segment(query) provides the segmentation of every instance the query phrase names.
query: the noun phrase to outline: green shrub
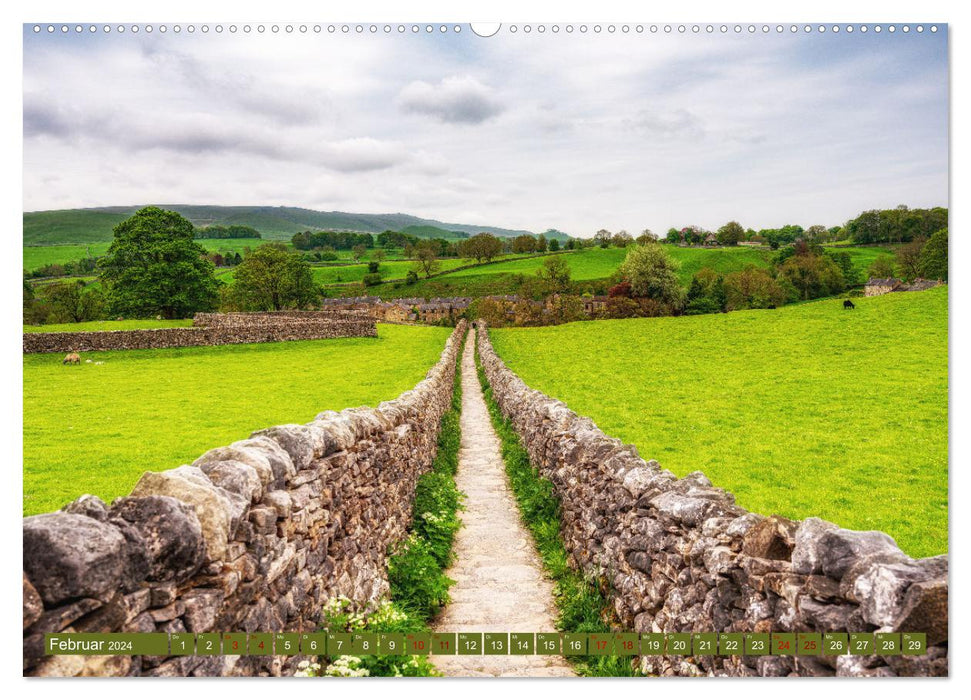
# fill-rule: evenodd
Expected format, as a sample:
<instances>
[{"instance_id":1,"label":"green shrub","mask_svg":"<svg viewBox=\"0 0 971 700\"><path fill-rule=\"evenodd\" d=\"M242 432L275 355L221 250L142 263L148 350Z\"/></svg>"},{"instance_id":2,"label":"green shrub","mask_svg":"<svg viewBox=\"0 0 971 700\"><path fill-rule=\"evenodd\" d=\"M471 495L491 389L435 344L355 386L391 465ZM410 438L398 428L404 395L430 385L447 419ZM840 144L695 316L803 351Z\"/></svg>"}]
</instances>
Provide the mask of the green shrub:
<instances>
[{"instance_id":1,"label":"green shrub","mask_svg":"<svg viewBox=\"0 0 971 700\"><path fill-rule=\"evenodd\" d=\"M370 287L379 285L382 281L382 274L374 272L376 273L371 273L363 275L363 283L365 287Z\"/></svg>"},{"instance_id":2,"label":"green shrub","mask_svg":"<svg viewBox=\"0 0 971 700\"><path fill-rule=\"evenodd\" d=\"M392 551L392 556L388 563L388 572L392 599L400 603L406 611L423 619L431 619L449 600L448 590L453 581L444 575L442 568L435 556L431 544L416 533L412 533L407 539L397 545Z\"/></svg>"}]
</instances>

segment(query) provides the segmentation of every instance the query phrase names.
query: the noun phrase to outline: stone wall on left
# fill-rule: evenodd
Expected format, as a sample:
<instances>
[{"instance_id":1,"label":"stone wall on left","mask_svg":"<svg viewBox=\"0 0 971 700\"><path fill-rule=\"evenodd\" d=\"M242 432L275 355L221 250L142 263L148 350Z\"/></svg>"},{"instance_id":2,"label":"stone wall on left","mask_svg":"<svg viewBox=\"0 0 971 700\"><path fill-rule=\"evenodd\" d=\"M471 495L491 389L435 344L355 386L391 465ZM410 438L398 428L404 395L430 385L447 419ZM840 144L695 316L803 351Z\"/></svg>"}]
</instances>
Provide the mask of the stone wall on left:
<instances>
[{"instance_id":1,"label":"stone wall on left","mask_svg":"<svg viewBox=\"0 0 971 700\"><path fill-rule=\"evenodd\" d=\"M388 592L386 557L389 546L406 536L417 477L429 470L435 455L441 417L450 406L456 362L466 325L463 320L451 335L439 360L413 389L377 406L323 412L307 425L281 425L258 431L248 439L208 451L191 464L161 472L145 472L128 497L119 498L109 506L94 496L83 496L59 511L23 519L23 672L33 676L219 676L288 675L301 657L259 656L44 656L44 634L60 632L304 632L316 630L322 606L333 597L346 596L361 610L372 606Z\"/></svg>"}]
</instances>

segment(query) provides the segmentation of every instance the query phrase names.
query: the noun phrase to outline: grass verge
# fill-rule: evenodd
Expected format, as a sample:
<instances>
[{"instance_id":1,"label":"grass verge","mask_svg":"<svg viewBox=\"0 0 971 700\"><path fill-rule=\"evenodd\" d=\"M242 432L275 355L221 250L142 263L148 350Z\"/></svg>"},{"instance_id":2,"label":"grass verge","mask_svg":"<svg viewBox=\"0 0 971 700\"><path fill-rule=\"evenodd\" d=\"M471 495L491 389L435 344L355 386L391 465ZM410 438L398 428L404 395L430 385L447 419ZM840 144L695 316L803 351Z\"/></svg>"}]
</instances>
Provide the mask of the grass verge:
<instances>
[{"instance_id":1,"label":"grass verge","mask_svg":"<svg viewBox=\"0 0 971 700\"><path fill-rule=\"evenodd\" d=\"M483 369L476 354L476 367L494 429L499 437L506 471L524 523L531 533L545 569L554 582L554 594L558 615L556 622L559 631L582 633L609 632L613 631L603 618L610 607L596 582L588 579L569 566L569 557L560 535L561 510L551 482L541 476L531 464L528 455L510 421L501 414ZM565 657L574 664L575 670L580 676L614 677L638 676L633 658L588 655Z\"/></svg>"},{"instance_id":2,"label":"grass verge","mask_svg":"<svg viewBox=\"0 0 971 700\"><path fill-rule=\"evenodd\" d=\"M454 582L444 574L454 557L453 540L461 522L458 517L462 496L455 484L461 435L460 424L461 400L461 371L456 371L450 409L442 416L436 456L430 471L422 475L416 484L411 531L408 537L391 549L388 561L390 596L374 613L350 613L351 602L346 599L332 600L324 610L324 630L328 632L364 632L401 634L430 632L428 622L449 600L449 588ZM440 676L427 656L406 655L398 656L334 656L325 657L321 663L303 668L303 675L348 676Z\"/></svg>"}]
</instances>

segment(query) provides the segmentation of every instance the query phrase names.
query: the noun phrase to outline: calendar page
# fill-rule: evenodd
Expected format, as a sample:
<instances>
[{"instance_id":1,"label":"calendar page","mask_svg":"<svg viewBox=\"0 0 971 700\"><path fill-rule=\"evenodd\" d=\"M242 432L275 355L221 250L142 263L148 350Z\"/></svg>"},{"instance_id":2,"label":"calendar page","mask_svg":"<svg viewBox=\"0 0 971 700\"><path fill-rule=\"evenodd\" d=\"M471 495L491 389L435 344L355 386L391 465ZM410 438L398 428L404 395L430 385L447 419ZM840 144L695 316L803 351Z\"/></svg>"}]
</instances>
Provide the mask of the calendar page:
<instances>
[{"instance_id":1,"label":"calendar page","mask_svg":"<svg viewBox=\"0 0 971 700\"><path fill-rule=\"evenodd\" d=\"M23 676L32 677L364 677L689 678L947 677L949 673L949 130L949 25L945 22L302 22L292 21L122 22L98 20L23 24L23 501Z\"/></svg>"}]
</instances>

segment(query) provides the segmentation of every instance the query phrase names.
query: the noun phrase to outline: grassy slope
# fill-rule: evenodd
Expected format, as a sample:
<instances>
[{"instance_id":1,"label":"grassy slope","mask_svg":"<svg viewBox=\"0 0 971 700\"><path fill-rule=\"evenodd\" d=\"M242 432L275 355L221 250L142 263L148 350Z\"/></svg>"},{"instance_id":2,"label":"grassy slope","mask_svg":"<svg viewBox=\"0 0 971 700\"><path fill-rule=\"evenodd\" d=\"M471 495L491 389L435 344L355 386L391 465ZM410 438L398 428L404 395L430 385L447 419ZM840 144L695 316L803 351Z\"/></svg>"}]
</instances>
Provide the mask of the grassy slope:
<instances>
[{"instance_id":1,"label":"grassy slope","mask_svg":"<svg viewBox=\"0 0 971 700\"><path fill-rule=\"evenodd\" d=\"M377 404L415 385L438 358L449 329L379 325L379 337L178 349L84 353L84 358L105 363L63 367L57 354L24 356L24 514L32 514L56 509L84 492L109 499L128 493L143 471L168 469L190 462L208 449L247 437L253 431L280 423L307 422L322 410Z\"/></svg>"},{"instance_id":2,"label":"grassy slope","mask_svg":"<svg viewBox=\"0 0 971 700\"><path fill-rule=\"evenodd\" d=\"M76 323L50 324L37 326L23 325L23 333L68 332L97 331L105 331L186 327L192 326L192 319L166 320L144 319L132 319L119 321L112 320L104 321L95 321Z\"/></svg>"},{"instance_id":3,"label":"grassy slope","mask_svg":"<svg viewBox=\"0 0 971 700\"><path fill-rule=\"evenodd\" d=\"M494 294L515 294L519 288L513 275L534 275L543 263L543 256L515 260L509 260L451 273L429 280L420 280L416 285L395 287L385 284L368 291L386 298L408 296L430 297L441 296L469 296L476 297ZM740 269L750 263L767 267L768 255L766 251L743 249L683 249L666 246L665 250L683 264L679 276L685 285L689 284L692 276L705 265L722 272L729 272ZM626 257L628 250L613 248L591 248L564 254L563 258L570 266L572 279L581 282L609 278Z\"/></svg>"},{"instance_id":4,"label":"grassy slope","mask_svg":"<svg viewBox=\"0 0 971 700\"><path fill-rule=\"evenodd\" d=\"M780 309L695 317L588 322L550 328L494 330L496 351L533 387L565 401L578 413L592 417L605 432L637 445L645 458L654 458L679 476L701 469L717 484L735 493L739 503L750 510L799 518L816 515L854 529L879 529L890 533L907 552L918 557L948 551L948 447L947 288L858 299L856 311L844 311L838 301L824 301Z\"/></svg>"},{"instance_id":5,"label":"grassy slope","mask_svg":"<svg viewBox=\"0 0 971 700\"><path fill-rule=\"evenodd\" d=\"M695 249L666 246L665 251L683 264L678 276L686 285L698 270L706 266L721 272L729 272L740 269L749 263L764 266L768 264L766 251L739 248L729 249ZM581 281L607 278L613 274L626 257L628 250L615 248L593 248L565 254L564 258L570 266L572 279ZM453 276L476 276L486 274L534 274L543 265L543 258L534 258L456 272Z\"/></svg>"},{"instance_id":6,"label":"grassy slope","mask_svg":"<svg viewBox=\"0 0 971 700\"><path fill-rule=\"evenodd\" d=\"M828 247L825 249L835 252L844 252L849 253L855 267L865 274L867 268L879 257L888 256L893 256L894 252L894 248L873 246L859 247L847 247Z\"/></svg>"},{"instance_id":7,"label":"grassy slope","mask_svg":"<svg viewBox=\"0 0 971 700\"><path fill-rule=\"evenodd\" d=\"M23 269L34 270L45 265L54 264L63 264L70 261L82 259L88 255L95 257L103 256L107 251L109 242L95 242L84 245L24 246L23 251ZM208 251L224 253L229 252L244 254L247 248L254 248L267 241L260 239L198 239L195 241Z\"/></svg>"}]
</instances>

